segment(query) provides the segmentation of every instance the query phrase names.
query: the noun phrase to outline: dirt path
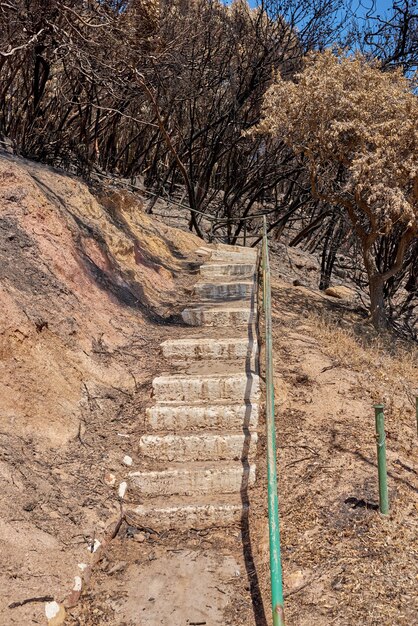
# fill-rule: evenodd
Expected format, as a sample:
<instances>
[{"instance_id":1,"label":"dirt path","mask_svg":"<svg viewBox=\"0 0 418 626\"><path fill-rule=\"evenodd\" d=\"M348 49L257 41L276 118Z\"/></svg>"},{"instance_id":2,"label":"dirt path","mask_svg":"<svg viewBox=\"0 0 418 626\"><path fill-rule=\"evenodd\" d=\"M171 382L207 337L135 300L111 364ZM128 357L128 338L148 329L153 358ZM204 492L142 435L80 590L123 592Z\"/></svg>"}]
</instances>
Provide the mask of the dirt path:
<instances>
[{"instance_id":1,"label":"dirt path","mask_svg":"<svg viewBox=\"0 0 418 626\"><path fill-rule=\"evenodd\" d=\"M181 315L191 326L182 328L182 339L173 334L162 344L161 373L153 382L153 404L147 409L142 423L143 433L138 430L132 468L128 474L124 524L94 573L91 587L81 606L73 612L74 624L100 624L104 623L151 626L169 623L178 625L209 624L215 626L244 624L253 621L252 597L255 586L255 571L249 544L248 521L249 488L254 482L258 411L258 363L257 358L255 286L256 253L214 248L211 259L200 267L201 278L194 286L194 304L187 307ZM201 252L208 258L208 250Z\"/></svg>"}]
</instances>

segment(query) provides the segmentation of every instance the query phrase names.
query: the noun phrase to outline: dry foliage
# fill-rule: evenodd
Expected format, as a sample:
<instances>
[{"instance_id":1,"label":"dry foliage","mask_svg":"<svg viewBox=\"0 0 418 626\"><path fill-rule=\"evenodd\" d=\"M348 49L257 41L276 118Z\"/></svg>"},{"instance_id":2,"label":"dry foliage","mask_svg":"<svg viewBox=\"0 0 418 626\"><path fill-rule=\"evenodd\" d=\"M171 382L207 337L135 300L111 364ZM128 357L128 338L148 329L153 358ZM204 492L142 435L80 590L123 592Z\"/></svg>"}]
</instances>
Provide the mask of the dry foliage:
<instances>
[{"instance_id":1,"label":"dry foliage","mask_svg":"<svg viewBox=\"0 0 418 626\"><path fill-rule=\"evenodd\" d=\"M299 169L281 142L242 138L241 131L259 119L262 96L270 82L272 68L291 73L296 69L305 51L330 41L336 31L330 24L338 9L338 1L315 2L306 6L302 0L293 0L287 4L286 23L279 13L282 3L270 0L255 10L244 0L238 0L227 6L219 0L164 0L149 2L142 0L97 1L77 0L70 5L63 0L41 3L37 0L19 1L0 5L0 134L9 137L23 154L88 177L112 172L136 183L138 175L159 195L166 191L172 195L180 184L182 203L202 212L210 211L222 216L248 215L259 202L276 200L287 176L297 181ZM293 189L295 184L290 185L295 206L301 204L301 194ZM192 217L191 226L199 233L199 222ZM308 194L304 194L303 203L311 202ZM230 232L231 239L240 233Z\"/></svg>"},{"instance_id":2,"label":"dry foliage","mask_svg":"<svg viewBox=\"0 0 418 626\"><path fill-rule=\"evenodd\" d=\"M306 163L294 155L282 136L243 136L243 132L259 122L263 98L276 71L288 79L301 69L304 55L347 37L340 1L260 0L253 10L245 0L237 0L227 5L219 0L93 0L57 1L18 0L0 4L0 147L13 145L20 154L94 179L112 176L124 184L149 190L153 194L146 210L152 213L157 197L164 196L182 204L192 229L204 238L240 243L246 223L247 244L255 245L259 237L261 211L268 214L268 228L275 238L283 237L289 245L301 245L321 258L320 289L328 288L341 255L345 256L344 268L363 290L367 286L358 245L342 207L312 195ZM414 303L418 273L418 244L409 244L400 271L385 283L383 297L398 329L416 335ZM416 21L409 9L402 13L398 3L392 19L377 32L370 23L366 33L369 49L378 55L381 38L385 39L385 64L403 63L405 68L414 67ZM383 275L397 265L398 243L405 227L393 216L392 234L376 240L376 265ZM317 102L323 101L326 93L319 78ZM392 185L393 206L402 199ZM347 181L337 170L338 183ZM204 216L223 222L205 222ZM397 130L407 137L407 127Z\"/></svg>"},{"instance_id":3,"label":"dry foliage","mask_svg":"<svg viewBox=\"0 0 418 626\"><path fill-rule=\"evenodd\" d=\"M418 390L418 354L416 348L402 342L395 343L388 338L377 337L369 338L364 334L356 333L352 324L345 328L341 327L331 317L324 314L309 313L307 317L311 330L312 335L320 341L322 350L331 357L337 366L346 368L361 373L363 384L367 381L368 390L376 402L384 401L390 404L392 396L397 395L405 397L411 405L415 405L415 394Z\"/></svg>"},{"instance_id":4,"label":"dry foliage","mask_svg":"<svg viewBox=\"0 0 418 626\"><path fill-rule=\"evenodd\" d=\"M398 70L383 72L377 63L361 55L336 54L331 49L308 55L302 72L297 74L292 82L278 76L265 95L264 116L257 129L259 133L280 137L294 152L307 161L313 195L319 199L344 208L361 243L364 263L369 278L372 318L377 328L385 328L384 286L386 281L401 270L406 251L418 233L418 130L416 123L418 116L418 101L414 92L414 82ZM396 244L394 254L387 267L382 268L376 258L376 247L381 239L395 236Z\"/></svg>"}]
</instances>

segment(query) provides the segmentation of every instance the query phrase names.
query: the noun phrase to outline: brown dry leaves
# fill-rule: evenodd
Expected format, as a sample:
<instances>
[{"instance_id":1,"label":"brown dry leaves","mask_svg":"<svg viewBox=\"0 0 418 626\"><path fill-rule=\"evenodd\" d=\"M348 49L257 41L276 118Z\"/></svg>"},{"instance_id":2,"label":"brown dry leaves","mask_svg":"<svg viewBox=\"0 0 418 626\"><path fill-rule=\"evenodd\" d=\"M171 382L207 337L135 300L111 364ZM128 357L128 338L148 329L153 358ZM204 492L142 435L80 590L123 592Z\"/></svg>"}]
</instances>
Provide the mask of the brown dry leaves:
<instances>
[{"instance_id":1,"label":"brown dry leaves","mask_svg":"<svg viewBox=\"0 0 418 626\"><path fill-rule=\"evenodd\" d=\"M341 328L331 318L324 314L309 313L307 318L311 324L312 335L320 341L323 351L331 356L339 366L359 372L362 376L362 385L366 384L371 395L377 403L383 401L387 404L391 404L391 396L399 394L404 397L407 404L412 404L416 401L414 394L418 392L418 351L414 345L396 344L390 337L365 340L355 334L353 327Z\"/></svg>"},{"instance_id":2,"label":"brown dry leaves","mask_svg":"<svg viewBox=\"0 0 418 626\"><path fill-rule=\"evenodd\" d=\"M399 222L416 233L418 226L418 102L413 92L414 82L402 75L400 70L383 72L376 62L371 62L358 53L354 56L327 50L322 53L311 54L306 58L304 71L296 75L295 82L285 81L278 76L266 94L264 105L264 117L256 131L281 137L295 152L308 157L314 191L331 201L354 203L371 222L372 229L387 233ZM343 170L344 177L337 174Z\"/></svg>"}]
</instances>

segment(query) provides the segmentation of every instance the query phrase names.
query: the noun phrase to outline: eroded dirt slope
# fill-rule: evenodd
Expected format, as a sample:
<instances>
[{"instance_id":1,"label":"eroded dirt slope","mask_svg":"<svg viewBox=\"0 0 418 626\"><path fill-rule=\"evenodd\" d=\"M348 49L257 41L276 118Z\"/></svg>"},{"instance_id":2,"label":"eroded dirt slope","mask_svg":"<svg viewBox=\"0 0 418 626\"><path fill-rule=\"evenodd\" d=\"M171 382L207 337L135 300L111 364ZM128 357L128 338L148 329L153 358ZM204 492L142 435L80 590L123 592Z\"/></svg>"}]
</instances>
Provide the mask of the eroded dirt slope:
<instances>
[{"instance_id":1,"label":"eroded dirt slope","mask_svg":"<svg viewBox=\"0 0 418 626\"><path fill-rule=\"evenodd\" d=\"M117 478L123 456L130 447L130 436L141 408L149 399L149 384L154 374L162 329L176 323L175 315L178 299L184 301L188 283L193 281L199 239L146 218L137 199L108 188L93 196L80 180L46 167L6 155L0 155L0 393L2 397L0 419L0 544L0 625L44 623L44 604L32 602L9 609L9 604L40 596L63 597L72 587L77 562L83 561L89 545L119 509L116 491L104 483L105 472L113 471Z\"/></svg>"}]
</instances>

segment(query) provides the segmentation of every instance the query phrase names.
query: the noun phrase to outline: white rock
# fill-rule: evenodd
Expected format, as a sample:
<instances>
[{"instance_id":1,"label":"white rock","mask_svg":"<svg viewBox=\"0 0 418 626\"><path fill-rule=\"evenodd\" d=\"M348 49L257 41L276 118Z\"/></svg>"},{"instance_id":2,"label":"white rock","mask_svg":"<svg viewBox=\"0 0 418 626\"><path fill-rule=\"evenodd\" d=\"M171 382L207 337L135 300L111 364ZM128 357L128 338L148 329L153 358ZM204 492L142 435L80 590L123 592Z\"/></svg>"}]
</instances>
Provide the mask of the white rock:
<instances>
[{"instance_id":1,"label":"white rock","mask_svg":"<svg viewBox=\"0 0 418 626\"><path fill-rule=\"evenodd\" d=\"M129 455L125 455L123 459L123 464L127 466L131 466L133 462L133 460Z\"/></svg>"},{"instance_id":2,"label":"white rock","mask_svg":"<svg viewBox=\"0 0 418 626\"><path fill-rule=\"evenodd\" d=\"M78 567L82 572L86 570L84 569L87 569L88 565L84 563L80 563L79 562Z\"/></svg>"},{"instance_id":3,"label":"white rock","mask_svg":"<svg viewBox=\"0 0 418 626\"><path fill-rule=\"evenodd\" d=\"M50 620L54 618L58 614L60 610L60 605L55 601L50 602L46 603L45 608L45 613L48 620Z\"/></svg>"},{"instance_id":4,"label":"white rock","mask_svg":"<svg viewBox=\"0 0 418 626\"><path fill-rule=\"evenodd\" d=\"M82 587L82 580L80 576L75 576L74 583L73 591L81 591Z\"/></svg>"},{"instance_id":5,"label":"white rock","mask_svg":"<svg viewBox=\"0 0 418 626\"><path fill-rule=\"evenodd\" d=\"M118 494L120 498L124 498L126 491L127 487L127 483L125 481L119 484Z\"/></svg>"},{"instance_id":6,"label":"white rock","mask_svg":"<svg viewBox=\"0 0 418 626\"><path fill-rule=\"evenodd\" d=\"M48 622L48 626L60 626L64 623L66 616L66 612L64 606L57 603L58 602L52 601L54 602L46 603L45 607L45 611L47 618Z\"/></svg>"},{"instance_id":7,"label":"white rock","mask_svg":"<svg viewBox=\"0 0 418 626\"><path fill-rule=\"evenodd\" d=\"M99 547L100 547L101 543L98 539L95 539L93 545L88 547L88 550L93 553L96 552Z\"/></svg>"},{"instance_id":8,"label":"white rock","mask_svg":"<svg viewBox=\"0 0 418 626\"><path fill-rule=\"evenodd\" d=\"M110 472L106 472L104 478L104 482L109 486L114 486L116 482L116 478L115 475Z\"/></svg>"}]
</instances>

